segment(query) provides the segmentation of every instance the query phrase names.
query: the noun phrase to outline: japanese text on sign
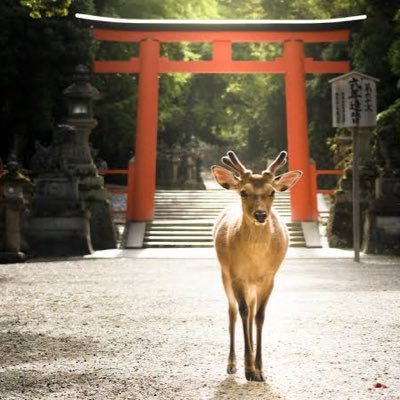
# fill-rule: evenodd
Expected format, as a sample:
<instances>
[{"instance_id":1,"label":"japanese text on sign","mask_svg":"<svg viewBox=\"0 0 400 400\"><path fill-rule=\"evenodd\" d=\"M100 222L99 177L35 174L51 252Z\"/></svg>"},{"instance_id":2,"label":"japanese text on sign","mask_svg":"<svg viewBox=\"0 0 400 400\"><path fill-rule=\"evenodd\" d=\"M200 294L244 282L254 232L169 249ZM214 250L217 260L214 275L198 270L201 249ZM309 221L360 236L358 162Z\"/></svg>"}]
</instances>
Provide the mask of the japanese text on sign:
<instances>
[{"instance_id":1,"label":"japanese text on sign","mask_svg":"<svg viewBox=\"0 0 400 400\"><path fill-rule=\"evenodd\" d=\"M331 81L332 85L333 127L371 127L376 125L376 79L354 72L342 76Z\"/></svg>"}]
</instances>

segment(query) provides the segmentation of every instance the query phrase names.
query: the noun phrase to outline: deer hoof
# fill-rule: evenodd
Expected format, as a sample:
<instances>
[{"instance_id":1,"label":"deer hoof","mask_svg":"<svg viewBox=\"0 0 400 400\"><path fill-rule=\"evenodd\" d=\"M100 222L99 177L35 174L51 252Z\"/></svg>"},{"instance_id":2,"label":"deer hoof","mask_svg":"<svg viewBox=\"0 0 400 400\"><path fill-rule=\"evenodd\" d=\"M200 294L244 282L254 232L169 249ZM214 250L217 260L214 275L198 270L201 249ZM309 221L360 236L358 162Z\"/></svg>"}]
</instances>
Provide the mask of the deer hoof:
<instances>
[{"instance_id":1,"label":"deer hoof","mask_svg":"<svg viewBox=\"0 0 400 400\"><path fill-rule=\"evenodd\" d=\"M245 376L248 381L255 381L262 382L265 380L263 375L262 371L245 371Z\"/></svg>"},{"instance_id":2,"label":"deer hoof","mask_svg":"<svg viewBox=\"0 0 400 400\"><path fill-rule=\"evenodd\" d=\"M255 379L253 380L261 382L265 381L265 379L263 375L263 372L260 370L256 370L254 373Z\"/></svg>"},{"instance_id":3,"label":"deer hoof","mask_svg":"<svg viewBox=\"0 0 400 400\"><path fill-rule=\"evenodd\" d=\"M245 371L245 376L248 381L255 381L255 371Z\"/></svg>"},{"instance_id":4,"label":"deer hoof","mask_svg":"<svg viewBox=\"0 0 400 400\"><path fill-rule=\"evenodd\" d=\"M237 371L236 365L233 363L229 363L227 367L227 373L230 374L235 374Z\"/></svg>"}]
</instances>

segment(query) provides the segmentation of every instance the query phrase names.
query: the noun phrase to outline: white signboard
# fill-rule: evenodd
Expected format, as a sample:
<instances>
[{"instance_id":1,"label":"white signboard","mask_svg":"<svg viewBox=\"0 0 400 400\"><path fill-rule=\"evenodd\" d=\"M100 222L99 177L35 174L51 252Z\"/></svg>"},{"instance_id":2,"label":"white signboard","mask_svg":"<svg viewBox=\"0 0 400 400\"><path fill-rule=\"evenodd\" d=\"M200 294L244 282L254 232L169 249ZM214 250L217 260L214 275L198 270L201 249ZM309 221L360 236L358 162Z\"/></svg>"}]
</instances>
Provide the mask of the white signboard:
<instances>
[{"instance_id":1,"label":"white signboard","mask_svg":"<svg viewBox=\"0 0 400 400\"><path fill-rule=\"evenodd\" d=\"M357 72L351 72L328 81L332 84L332 112L333 126L338 128L343 127L372 127L376 126L376 114L377 110L376 95L376 87L377 79Z\"/></svg>"}]
</instances>

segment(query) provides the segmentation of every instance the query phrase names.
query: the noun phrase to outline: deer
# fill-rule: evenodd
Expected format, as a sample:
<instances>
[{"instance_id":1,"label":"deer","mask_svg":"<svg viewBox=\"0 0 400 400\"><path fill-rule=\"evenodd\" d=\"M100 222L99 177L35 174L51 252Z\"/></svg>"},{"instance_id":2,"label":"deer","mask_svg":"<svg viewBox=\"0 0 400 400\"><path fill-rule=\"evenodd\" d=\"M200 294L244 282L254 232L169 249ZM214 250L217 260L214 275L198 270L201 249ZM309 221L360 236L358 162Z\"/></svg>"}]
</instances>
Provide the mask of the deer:
<instances>
[{"instance_id":1,"label":"deer","mask_svg":"<svg viewBox=\"0 0 400 400\"><path fill-rule=\"evenodd\" d=\"M272 206L276 192L285 192L295 185L302 176L302 172L298 170L290 171L276 177L275 172L287 162L287 152L282 151L270 165L259 174L255 174L244 166L232 150L220 159L225 166L213 165L211 168L214 178L224 189L237 191L241 200L241 206L225 208L217 218L213 231L214 244L221 270L223 286L228 300L230 346L227 369L228 374L236 374L235 335L235 327L238 309L242 321L244 340L244 356L245 376L248 381L264 381L262 357L262 332L265 316L265 309L274 285L274 279L287 251L289 240L286 226ZM254 356L253 329L254 323L256 327L256 353Z\"/></svg>"}]
</instances>

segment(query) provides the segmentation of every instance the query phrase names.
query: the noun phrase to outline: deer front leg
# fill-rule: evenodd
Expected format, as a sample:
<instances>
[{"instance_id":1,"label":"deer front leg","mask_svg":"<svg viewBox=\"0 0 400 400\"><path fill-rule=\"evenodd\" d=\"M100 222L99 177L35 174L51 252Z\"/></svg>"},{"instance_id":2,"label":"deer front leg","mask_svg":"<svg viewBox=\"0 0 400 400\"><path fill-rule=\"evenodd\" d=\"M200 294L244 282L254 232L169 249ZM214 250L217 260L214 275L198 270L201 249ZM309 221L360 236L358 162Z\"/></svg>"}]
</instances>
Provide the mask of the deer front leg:
<instances>
[{"instance_id":1,"label":"deer front leg","mask_svg":"<svg viewBox=\"0 0 400 400\"><path fill-rule=\"evenodd\" d=\"M229 354L227 370L228 374L232 374L236 373L237 369L236 366L235 343L235 327L237 315L237 310L236 303L234 302L229 302L229 323L230 345L230 350Z\"/></svg>"},{"instance_id":2,"label":"deer front leg","mask_svg":"<svg viewBox=\"0 0 400 400\"><path fill-rule=\"evenodd\" d=\"M254 315L255 305L255 299L254 299L250 302L249 307L249 315L250 313L249 320L249 334L251 349L252 352L254 352L253 330Z\"/></svg>"},{"instance_id":3,"label":"deer front leg","mask_svg":"<svg viewBox=\"0 0 400 400\"><path fill-rule=\"evenodd\" d=\"M257 333L257 343L255 363L255 381L264 381L263 371L262 356L262 332L265 316L265 311L268 300L273 287L272 283L261 297L259 298L257 312L255 317Z\"/></svg>"},{"instance_id":4,"label":"deer front leg","mask_svg":"<svg viewBox=\"0 0 400 400\"><path fill-rule=\"evenodd\" d=\"M255 380L260 381L264 381L263 371L262 370L263 367L262 362L262 331L265 315L265 309L266 303L265 303L259 307L255 317L256 322L257 336L257 343L255 363Z\"/></svg>"},{"instance_id":5,"label":"deer front leg","mask_svg":"<svg viewBox=\"0 0 400 400\"><path fill-rule=\"evenodd\" d=\"M245 360L245 375L247 380L251 381L255 380L255 372L254 355L252 346L250 338L250 323L252 322L250 316L250 310L248 304L243 298L239 300L239 311L241 316L243 328L244 338L244 346L245 352L244 356Z\"/></svg>"}]
</instances>

